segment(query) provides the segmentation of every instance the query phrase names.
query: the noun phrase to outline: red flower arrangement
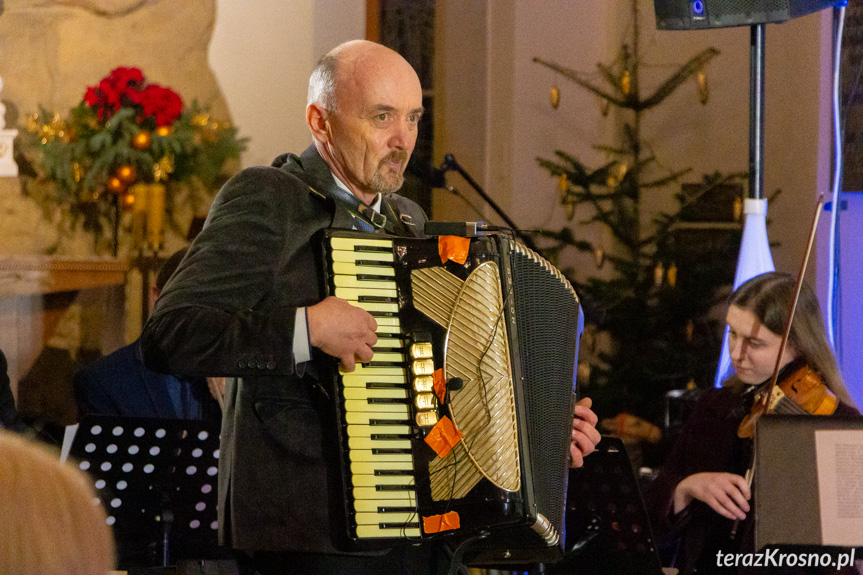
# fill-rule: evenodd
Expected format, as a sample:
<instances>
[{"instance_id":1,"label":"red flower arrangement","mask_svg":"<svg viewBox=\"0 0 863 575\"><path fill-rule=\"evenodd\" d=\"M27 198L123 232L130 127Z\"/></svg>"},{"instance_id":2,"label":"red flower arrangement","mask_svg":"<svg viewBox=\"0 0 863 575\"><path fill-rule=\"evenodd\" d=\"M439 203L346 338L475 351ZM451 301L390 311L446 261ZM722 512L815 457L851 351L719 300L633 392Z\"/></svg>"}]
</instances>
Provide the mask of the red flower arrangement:
<instances>
[{"instance_id":1,"label":"red flower arrangement","mask_svg":"<svg viewBox=\"0 0 863 575\"><path fill-rule=\"evenodd\" d=\"M230 174L225 172L230 160L236 159L245 148L246 139L237 137L237 130L228 123L211 119L208 111L194 102L186 108L181 97L170 88L147 82L141 70L135 67L117 67L94 86L87 87L82 101L71 110L67 118L44 109L28 117L22 148L33 160L31 164L37 178L53 181L52 196L47 197L46 206L62 206L70 216L70 226L73 230L81 220L85 229L94 232L98 241L107 223L114 228L114 252L117 253L117 231L120 218L119 209L136 210L135 184L159 184L168 186L164 199L167 221L177 229L173 216L175 184L186 183L184 201L192 205L204 203Z\"/></svg>"},{"instance_id":2,"label":"red flower arrangement","mask_svg":"<svg viewBox=\"0 0 863 575\"><path fill-rule=\"evenodd\" d=\"M139 68L118 67L99 82L98 86L88 86L83 100L95 111L99 120L107 121L124 106L131 106L139 111L136 121L140 124L150 117L154 117L157 127L172 125L181 114L183 107L183 102L180 96L172 90L156 84L145 84L143 74Z\"/></svg>"}]
</instances>

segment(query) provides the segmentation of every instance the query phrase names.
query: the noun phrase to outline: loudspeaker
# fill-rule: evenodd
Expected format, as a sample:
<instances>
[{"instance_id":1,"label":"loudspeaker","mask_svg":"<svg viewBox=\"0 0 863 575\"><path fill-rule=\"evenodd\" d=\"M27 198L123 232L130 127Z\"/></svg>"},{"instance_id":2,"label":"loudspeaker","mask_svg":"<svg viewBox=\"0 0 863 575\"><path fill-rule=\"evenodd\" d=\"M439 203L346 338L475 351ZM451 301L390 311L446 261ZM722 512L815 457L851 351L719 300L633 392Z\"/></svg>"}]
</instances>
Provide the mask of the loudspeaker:
<instances>
[{"instance_id":1,"label":"loudspeaker","mask_svg":"<svg viewBox=\"0 0 863 575\"><path fill-rule=\"evenodd\" d=\"M766 23L779 23L840 4L843 0L654 0L657 28L661 30L685 30L742 26Z\"/></svg>"}]
</instances>

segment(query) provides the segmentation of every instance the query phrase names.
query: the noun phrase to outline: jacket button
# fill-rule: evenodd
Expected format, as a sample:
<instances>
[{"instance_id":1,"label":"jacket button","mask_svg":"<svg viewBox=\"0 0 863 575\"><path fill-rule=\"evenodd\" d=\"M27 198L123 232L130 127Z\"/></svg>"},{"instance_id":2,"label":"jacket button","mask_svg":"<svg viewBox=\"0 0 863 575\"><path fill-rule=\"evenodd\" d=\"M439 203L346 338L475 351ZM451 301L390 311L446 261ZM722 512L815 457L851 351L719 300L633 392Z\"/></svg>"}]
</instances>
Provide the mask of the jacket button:
<instances>
[{"instance_id":1,"label":"jacket button","mask_svg":"<svg viewBox=\"0 0 863 575\"><path fill-rule=\"evenodd\" d=\"M246 363L243 359L239 360L238 365L239 368L244 368L246 365Z\"/></svg>"},{"instance_id":2,"label":"jacket button","mask_svg":"<svg viewBox=\"0 0 863 575\"><path fill-rule=\"evenodd\" d=\"M266 367L268 370L272 370L275 369L276 365L276 362L273 360L271 360L267 362Z\"/></svg>"},{"instance_id":3,"label":"jacket button","mask_svg":"<svg viewBox=\"0 0 863 575\"><path fill-rule=\"evenodd\" d=\"M256 364L254 360L252 359L250 359L247 364L247 367L250 368L254 368Z\"/></svg>"},{"instance_id":4,"label":"jacket button","mask_svg":"<svg viewBox=\"0 0 863 575\"><path fill-rule=\"evenodd\" d=\"M265 367L265 363L262 361L258 361L256 365L257 368L260 369L264 369Z\"/></svg>"}]
</instances>

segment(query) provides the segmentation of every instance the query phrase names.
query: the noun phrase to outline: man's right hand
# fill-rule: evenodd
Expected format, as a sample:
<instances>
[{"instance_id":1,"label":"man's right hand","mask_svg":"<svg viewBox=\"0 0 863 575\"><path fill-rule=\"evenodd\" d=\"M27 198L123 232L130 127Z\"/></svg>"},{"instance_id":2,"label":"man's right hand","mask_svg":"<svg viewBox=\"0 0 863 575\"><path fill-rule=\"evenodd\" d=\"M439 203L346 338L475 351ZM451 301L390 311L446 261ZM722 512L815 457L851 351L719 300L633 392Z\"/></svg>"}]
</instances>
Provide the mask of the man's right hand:
<instances>
[{"instance_id":1,"label":"man's right hand","mask_svg":"<svg viewBox=\"0 0 863 575\"><path fill-rule=\"evenodd\" d=\"M339 359L343 371L349 372L354 370L356 362L369 362L373 356L372 346L377 342L376 330L378 324L372 315L360 308L352 305L342 299L331 296L307 309L310 344Z\"/></svg>"}]
</instances>

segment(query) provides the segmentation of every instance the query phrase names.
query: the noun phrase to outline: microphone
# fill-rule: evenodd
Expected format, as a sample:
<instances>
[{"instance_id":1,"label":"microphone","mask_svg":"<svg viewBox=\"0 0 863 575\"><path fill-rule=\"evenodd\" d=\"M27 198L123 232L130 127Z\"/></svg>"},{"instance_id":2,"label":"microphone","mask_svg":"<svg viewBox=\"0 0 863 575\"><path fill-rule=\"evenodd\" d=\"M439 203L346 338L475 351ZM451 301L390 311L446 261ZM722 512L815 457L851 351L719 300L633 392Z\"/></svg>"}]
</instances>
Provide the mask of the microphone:
<instances>
[{"instance_id":1,"label":"microphone","mask_svg":"<svg viewBox=\"0 0 863 575\"><path fill-rule=\"evenodd\" d=\"M424 228L424 233L428 236L444 236L448 235L466 237L474 237L484 235L485 232L498 230L499 228L488 226L483 222L462 222L440 221L426 221Z\"/></svg>"},{"instance_id":2,"label":"microphone","mask_svg":"<svg viewBox=\"0 0 863 575\"><path fill-rule=\"evenodd\" d=\"M437 168L425 161L412 157L409 161L406 170L421 180L427 183L434 188L451 189L447 184L445 177L446 170Z\"/></svg>"}]
</instances>

